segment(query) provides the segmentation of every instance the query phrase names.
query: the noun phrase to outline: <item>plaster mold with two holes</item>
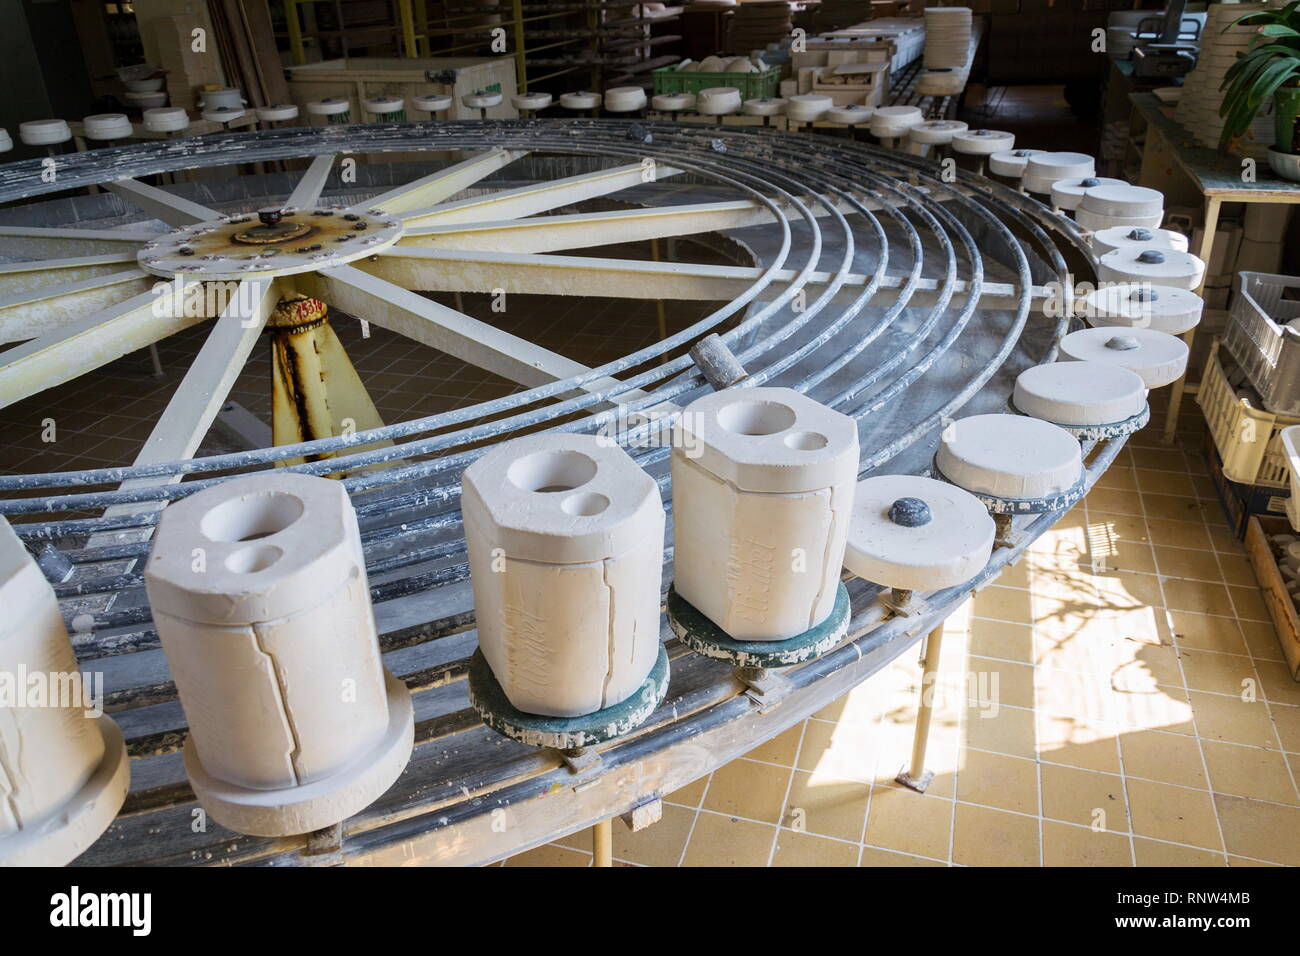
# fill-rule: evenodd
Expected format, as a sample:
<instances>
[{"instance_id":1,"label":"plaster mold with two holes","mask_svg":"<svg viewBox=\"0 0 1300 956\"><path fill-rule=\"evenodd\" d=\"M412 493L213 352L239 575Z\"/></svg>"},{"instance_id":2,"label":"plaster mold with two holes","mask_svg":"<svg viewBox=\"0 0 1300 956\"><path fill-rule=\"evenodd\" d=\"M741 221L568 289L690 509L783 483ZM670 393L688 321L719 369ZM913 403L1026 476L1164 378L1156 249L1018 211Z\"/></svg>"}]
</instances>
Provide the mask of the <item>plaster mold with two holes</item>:
<instances>
[{"instance_id":1,"label":"plaster mold with two holes","mask_svg":"<svg viewBox=\"0 0 1300 956\"><path fill-rule=\"evenodd\" d=\"M593 436L550 434L524 437L492 449L463 473L461 501L475 603L480 648L511 704L524 713L562 717L590 714L622 702L640 688L654 667L660 647L660 606L665 516L657 484L614 442Z\"/></svg>"},{"instance_id":2,"label":"plaster mold with two holes","mask_svg":"<svg viewBox=\"0 0 1300 956\"><path fill-rule=\"evenodd\" d=\"M859 452L855 421L789 388L760 387L728 390L703 397L686 407L676 431L671 460L675 539L674 584L677 593L736 640L775 641L790 639L819 624L832 611L841 571L857 476Z\"/></svg>"},{"instance_id":3,"label":"plaster mold with two holes","mask_svg":"<svg viewBox=\"0 0 1300 956\"><path fill-rule=\"evenodd\" d=\"M228 480L171 505L163 512L145 577L154 618L191 732L184 751L185 768L201 804L219 823L239 832L271 837L301 834L337 823L366 807L393 783L407 763L413 743L413 715L406 685L389 675L382 665L356 516L342 483L312 476L270 473Z\"/></svg>"}]
</instances>

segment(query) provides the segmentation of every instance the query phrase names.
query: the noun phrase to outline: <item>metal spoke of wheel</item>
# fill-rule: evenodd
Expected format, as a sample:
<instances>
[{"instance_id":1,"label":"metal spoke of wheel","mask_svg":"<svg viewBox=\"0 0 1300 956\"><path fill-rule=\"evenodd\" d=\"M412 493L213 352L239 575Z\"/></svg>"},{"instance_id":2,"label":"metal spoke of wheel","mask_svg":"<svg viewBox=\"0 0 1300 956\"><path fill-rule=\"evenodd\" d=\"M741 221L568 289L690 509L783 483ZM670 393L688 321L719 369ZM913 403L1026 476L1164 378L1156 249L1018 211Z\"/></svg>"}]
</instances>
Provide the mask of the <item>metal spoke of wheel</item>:
<instances>
[{"instance_id":1,"label":"metal spoke of wheel","mask_svg":"<svg viewBox=\"0 0 1300 956\"><path fill-rule=\"evenodd\" d=\"M41 259L64 257L81 257L105 254L119 254L124 250L139 251L137 246L158 239L159 233L140 229L126 230L101 230L66 228L27 227L0 225L0 255Z\"/></svg>"},{"instance_id":2,"label":"metal spoke of wheel","mask_svg":"<svg viewBox=\"0 0 1300 956\"><path fill-rule=\"evenodd\" d=\"M296 278L299 287L352 314L519 384L532 387L590 372L588 367L351 266L343 266ZM585 384L587 391L598 391L618 384L612 379L602 379Z\"/></svg>"},{"instance_id":3,"label":"metal spoke of wheel","mask_svg":"<svg viewBox=\"0 0 1300 956\"><path fill-rule=\"evenodd\" d=\"M161 296L151 291L133 297L107 309L86 315L62 328L0 353L0 407L4 407L43 390L68 381L210 317L202 307L207 305L201 291L185 285Z\"/></svg>"},{"instance_id":4,"label":"metal spoke of wheel","mask_svg":"<svg viewBox=\"0 0 1300 956\"><path fill-rule=\"evenodd\" d=\"M372 209L381 209L390 214L400 214L411 210L425 208L440 202L473 185L494 172L527 154L527 151L496 148L479 153L462 162L390 190L352 207L353 211Z\"/></svg>"},{"instance_id":5,"label":"metal spoke of wheel","mask_svg":"<svg viewBox=\"0 0 1300 956\"><path fill-rule=\"evenodd\" d=\"M398 245L382 252L373 260L359 262L357 268L406 288L430 291L495 292L605 297L656 300L724 301L738 297L762 277L764 270L757 267L535 254L414 248ZM1015 287L1005 283L984 283L980 301L983 308L1012 308L1019 299ZM922 278L908 302L915 306L932 306L937 300L942 280ZM771 283L757 296L759 301L775 300L798 276L793 269L775 271ZM872 305L891 305L909 277L886 274ZM852 301L873 277L863 274L849 274L832 301L840 304ZM810 297L818 294L832 279L831 273L815 272L804 285ZM959 295L967 291L967 282L955 279L952 290ZM1035 298L1046 299L1047 290L1036 286Z\"/></svg>"},{"instance_id":6,"label":"metal spoke of wheel","mask_svg":"<svg viewBox=\"0 0 1300 956\"><path fill-rule=\"evenodd\" d=\"M480 221L498 221L520 218L590 199L608 195L648 182L654 182L681 174L681 169L648 161L565 178L547 183L535 184L447 203L408 213L402 217L408 226L441 225Z\"/></svg>"},{"instance_id":7,"label":"metal spoke of wheel","mask_svg":"<svg viewBox=\"0 0 1300 956\"><path fill-rule=\"evenodd\" d=\"M0 265L0 296L13 296L25 293L30 293L98 276L105 276L124 270L128 264L133 264L138 260L134 249L126 248L119 252L98 255L20 262Z\"/></svg>"},{"instance_id":8,"label":"metal spoke of wheel","mask_svg":"<svg viewBox=\"0 0 1300 956\"><path fill-rule=\"evenodd\" d=\"M171 226L178 227L220 218L221 214L217 211L160 188L128 178L105 184L110 191Z\"/></svg>"},{"instance_id":9,"label":"metal spoke of wheel","mask_svg":"<svg viewBox=\"0 0 1300 956\"><path fill-rule=\"evenodd\" d=\"M100 276L93 276L58 286L43 288L33 291L0 296L0 344L31 339L42 334L55 331L83 316L102 310L147 291L159 280L136 267Z\"/></svg>"},{"instance_id":10,"label":"metal spoke of wheel","mask_svg":"<svg viewBox=\"0 0 1300 956\"><path fill-rule=\"evenodd\" d=\"M284 204L289 207L304 209L317 203L337 157L332 152L315 157L294 188Z\"/></svg>"},{"instance_id":11,"label":"metal spoke of wheel","mask_svg":"<svg viewBox=\"0 0 1300 956\"><path fill-rule=\"evenodd\" d=\"M278 293L275 282L268 280L247 280L230 292L225 307L217 317L204 343L134 461L137 466L189 458L195 453L244 366L276 304ZM141 528L125 533L92 536L88 544L92 547L127 540L146 540L152 533L153 528ZM105 517L162 510L166 501L151 501L112 506L105 511ZM136 479L122 482L120 490L179 482L181 475L175 474L162 477Z\"/></svg>"},{"instance_id":12,"label":"metal spoke of wheel","mask_svg":"<svg viewBox=\"0 0 1300 956\"><path fill-rule=\"evenodd\" d=\"M747 199L712 203L671 206L654 206L625 211L586 213L453 225L418 226L408 229L400 245L471 250L493 250L515 252L545 252L689 235L765 224L774 221L773 213L760 204Z\"/></svg>"}]
</instances>

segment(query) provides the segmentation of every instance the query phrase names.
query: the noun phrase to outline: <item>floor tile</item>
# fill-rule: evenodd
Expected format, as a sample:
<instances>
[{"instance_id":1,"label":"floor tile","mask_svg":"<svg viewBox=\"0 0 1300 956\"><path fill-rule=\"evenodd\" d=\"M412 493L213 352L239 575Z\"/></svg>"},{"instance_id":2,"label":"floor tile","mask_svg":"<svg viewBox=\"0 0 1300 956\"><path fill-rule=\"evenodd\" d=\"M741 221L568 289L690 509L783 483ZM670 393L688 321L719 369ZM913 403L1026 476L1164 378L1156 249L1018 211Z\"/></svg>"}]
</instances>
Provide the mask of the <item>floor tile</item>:
<instances>
[{"instance_id":1,"label":"floor tile","mask_svg":"<svg viewBox=\"0 0 1300 956\"><path fill-rule=\"evenodd\" d=\"M766 866L771 852L773 838L776 834L776 827L701 811L690 838L682 865L707 867L728 866Z\"/></svg>"},{"instance_id":2,"label":"floor tile","mask_svg":"<svg viewBox=\"0 0 1300 956\"><path fill-rule=\"evenodd\" d=\"M859 845L855 843L845 843L810 834L783 829L778 832L776 849L772 862L772 866L815 867L854 867L858 865Z\"/></svg>"},{"instance_id":3,"label":"floor tile","mask_svg":"<svg viewBox=\"0 0 1300 956\"><path fill-rule=\"evenodd\" d=\"M1292 866L1300 866L1300 807L1282 806L1218 793L1213 799L1217 806L1227 851L1232 854Z\"/></svg>"},{"instance_id":4,"label":"floor tile","mask_svg":"<svg viewBox=\"0 0 1300 956\"><path fill-rule=\"evenodd\" d=\"M1044 865L1065 867L1074 866L1094 866L1115 867L1132 865L1133 855L1128 834L1094 830L1087 827L1073 826L1045 819L1042 834Z\"/></svg>"},{"instance_id":5,"label":"floor tile","mask_svg":"<svg viewBox=\"0 0 1300 956\"><path fill-rule=\"evenodd\" d=\"M1128 833L1129 827L1123 780L1120 776L1045 764L1041 766L1043 816L1067 823L1113 832Z\"/></svg>"},{"instance_id":6,"label":"floor tile","mask_svg":"<svg viewBox=\"0 0 1300 956\"><path fill-rule=\"evenodd\" d=\"M1040 862L1039 824L1037 818L959 803L956 808L953 837L953 863L973 866L1037 866Z\"/></svg>"},{"instance_id":7,"label":"floor tile","mask_svg":"<svg viewBox=\"0 0 1300 956\"><path fill-rule=\"evenodd\" d=\"M1211 793L1129 778L1127 784L1133 830L1134 834L1166 841L1210 849L1219 849L1220 843L1213 800Z\"/></svg>"},{"instance_id":8,"label":"floor tile","mask_svg":"<svg viewBox=\"0 0 1300 956\"><path fill-rule=\"evenodd\" d=\"M878 787L873 790L864 842L872 846L906 852L934 859L948 860L949 854L953 801L929 794L918 794L904 788L888 788Z\"/></svg>"}]
</instances>

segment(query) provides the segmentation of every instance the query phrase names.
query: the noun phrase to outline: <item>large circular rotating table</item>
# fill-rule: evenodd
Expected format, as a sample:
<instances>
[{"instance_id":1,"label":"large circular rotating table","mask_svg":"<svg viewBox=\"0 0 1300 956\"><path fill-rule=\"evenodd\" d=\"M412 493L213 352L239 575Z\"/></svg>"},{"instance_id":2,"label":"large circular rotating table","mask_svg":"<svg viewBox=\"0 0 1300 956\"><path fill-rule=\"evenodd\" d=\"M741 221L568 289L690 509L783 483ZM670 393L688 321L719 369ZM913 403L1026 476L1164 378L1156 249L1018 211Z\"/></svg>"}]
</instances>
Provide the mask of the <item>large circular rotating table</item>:
<instances>
[{"instance_id":1,"label":"large circular rotating table","mask_svg":"<svg viewBox=\"0 0 1300 956\"><path fill-rule=\"evenodd\" d=\"M673 674L666 700L637 732L593 751L581 764L498 737L470 709L464 685L475 644L458 499L460 472L494 443L540 429L612 433L659 483L672 521L665 433L682 407L709 388L688 350L716 331L750 373L744 385L789 385L858 420L862 474L927 473L941 428L961 416L1003 410L1018 372L1053 358L1071 320L1043 313L1053 284L1096 267L1076 226L1030 198L969 173L945 183L927 161L831 137L641 121L531 120L300 128L141 144L66 156L52 185L36 160L0 166L0 201L62 194L58 200L0 210L0 253L25 260L0 266L0 342L17 343L0 353L0 405L27 410L43 391L198 323L209 323L207 339L135 462L88 471L0 475L0 510L49 567L71 566L56 585L83 669L104 673L108 708L125 732L133 762L133 789L120 819L80 860L90 864L486 863L646 806L811 714L904 652L1058 517L1025 518L1017 547L1000 550L972 582L928 595L924 614L893 617L864 580L847 580L852 610L846 640L823 657L785 672L790 688L778 706L758 708L727 665L690 653L663 627ZM143 596L140 567L162 506L218 480L292 459L298 472L341 475L359 515L385 663L411 687L416 709L416 752L398 784L329 839L271 840L191 827L193 799L179 762L186 727ZM445 413L309 442L193 458L233 380L289 292L412 338L520 383L519 392ZM722 303L698 322L604 366L590 368L441 304L420 292L503 292ZM235 198L206 203L202 183L154 187L143 179L197 168L285 162L299 171L243 177ZM68 194L102 185L139 212L136 222L105 229L71 210L98 197ZM208 311L156 309L160 282L180 295L222 284ZM734 266L690 261L695 241L743 253ZM600 246L647 242L667 257L601 258ZM1090 483L1122 447L1121 438L1090 449ZM353 179L338 177L346 159L358 157Z\"/></svg>"}]
</instances>

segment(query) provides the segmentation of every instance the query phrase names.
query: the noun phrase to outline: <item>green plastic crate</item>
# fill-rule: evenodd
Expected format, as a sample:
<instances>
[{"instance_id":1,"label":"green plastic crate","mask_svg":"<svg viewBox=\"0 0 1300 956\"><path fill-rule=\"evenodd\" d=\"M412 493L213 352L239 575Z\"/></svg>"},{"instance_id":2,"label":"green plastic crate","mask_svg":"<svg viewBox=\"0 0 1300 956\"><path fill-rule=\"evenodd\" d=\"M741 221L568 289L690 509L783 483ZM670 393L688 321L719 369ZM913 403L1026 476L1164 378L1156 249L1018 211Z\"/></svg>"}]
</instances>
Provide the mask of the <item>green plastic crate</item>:
<instances>
[{"instance_id":1,"label":"green plastic crate","mask_svg":"<svg viewBox=\"0 0 1300 956\"><path fill-rule=\"evenodd\" d=\"M654 94L679 93L697 94L703 89L714 87L733 87L739 90L742 100L754 98L776 97L779 87L781 67L776 66L760 73L749 73L681 72L677 66L668 66L653 70Z\"/></svg>"}]
</instances>

